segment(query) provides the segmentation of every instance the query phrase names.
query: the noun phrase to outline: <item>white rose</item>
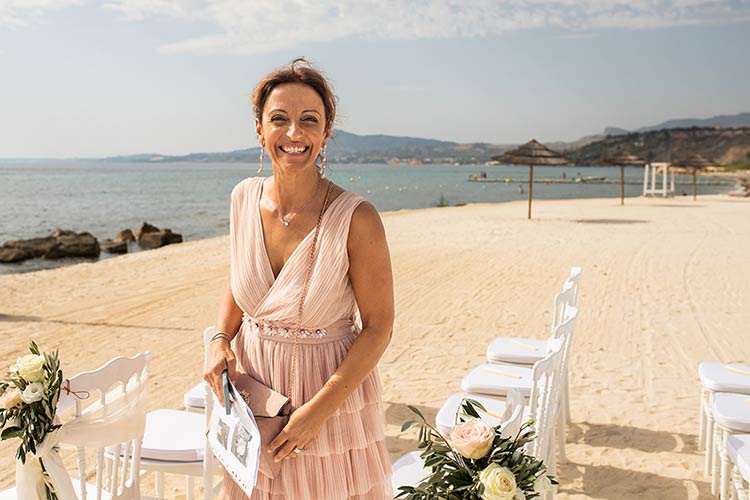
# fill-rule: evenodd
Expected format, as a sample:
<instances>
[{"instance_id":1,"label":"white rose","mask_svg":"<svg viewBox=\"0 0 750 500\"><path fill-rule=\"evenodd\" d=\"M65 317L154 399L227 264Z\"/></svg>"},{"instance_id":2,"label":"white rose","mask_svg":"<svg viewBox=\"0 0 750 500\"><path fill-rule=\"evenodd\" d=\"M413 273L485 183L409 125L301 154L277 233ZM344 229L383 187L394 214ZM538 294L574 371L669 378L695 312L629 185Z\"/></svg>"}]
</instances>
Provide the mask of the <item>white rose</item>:
<instances>
[{"instance_id":1,"label":"white rose","mask_svg":"<svg viewBox=\"0 0 750 500\"><path fill-rule=\"evenodd\" d=\"M41 382L44 377L44 356L30 354L17 359L16 365L19 377L29 382Z\"/></svg>"},{"instance_id":2,"label":"white rose","mask_svg":"<svg viewBox=\"0 0 750 500\"><path fill-rule=\"evenodd\" d=\"M552 484L549 478L546 474L542 474L535 479L533 487L534 491L538 493L542 494L548 491L552 488Z\"/></svg>"},{"instance_id":3,"label":"white rose","mask_svg":"<svg viewBox=\"0 0 750 500\"><path fill-rule=\"evenodd\" d=\"M23 402L29 404L41 400L44 393L44 385L38 382L33 382L26 387L22 393L21 398Z\"/></svg>"},{"instance_id":4,"label":"white rose","mask_svg":"<svg viewBox=\"0 0 750 500\"><path fill-rule=\"evenodd\" d=\"M495 463L492 463L480 472L480 481L484 486L484 492L481 497L484 500L514 500L518 490L514 474L507 467L501 467Z\"/></svg>"}]
</instances>

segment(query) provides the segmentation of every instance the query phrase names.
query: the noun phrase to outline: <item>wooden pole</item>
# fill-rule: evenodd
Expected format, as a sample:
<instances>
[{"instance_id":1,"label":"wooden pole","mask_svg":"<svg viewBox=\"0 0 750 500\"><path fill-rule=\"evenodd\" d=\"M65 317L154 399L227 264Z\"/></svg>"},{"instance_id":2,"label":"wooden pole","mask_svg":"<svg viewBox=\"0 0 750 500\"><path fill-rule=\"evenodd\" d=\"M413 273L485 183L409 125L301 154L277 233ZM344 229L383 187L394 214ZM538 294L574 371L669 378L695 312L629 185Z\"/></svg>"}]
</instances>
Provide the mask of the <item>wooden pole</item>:
<instances>
[{"instance_id":1,"label":"wooden pole","mask_svg":"<svg viewBox=\"0 0 750 500\"><path fill-rule=\"evenodd\" d=\"M531 219L532 196L533 182L533 172L534 166L530 165L529 179L528 196L528 219Z\"/></svg>"},{"instance_id":2,"label":"wooden pole","mask_svg":"<svg viewBox=\"0 0 750 500\"><path fill-rule=\"evenodd\" d=\"M695 168L693 168L693 199L695 202L696 198L696 183L697 169Z\"/></svg>"},{"instance_id":3,"label":"wooden pole","mask_svg":"<svg viewBox=\"0 0 750 500\"><path fill-rule=\"evenodd\" d=\"M621 205L624 205L624 166L620 166L621 174Z\"/></svg>"}]
</instances>

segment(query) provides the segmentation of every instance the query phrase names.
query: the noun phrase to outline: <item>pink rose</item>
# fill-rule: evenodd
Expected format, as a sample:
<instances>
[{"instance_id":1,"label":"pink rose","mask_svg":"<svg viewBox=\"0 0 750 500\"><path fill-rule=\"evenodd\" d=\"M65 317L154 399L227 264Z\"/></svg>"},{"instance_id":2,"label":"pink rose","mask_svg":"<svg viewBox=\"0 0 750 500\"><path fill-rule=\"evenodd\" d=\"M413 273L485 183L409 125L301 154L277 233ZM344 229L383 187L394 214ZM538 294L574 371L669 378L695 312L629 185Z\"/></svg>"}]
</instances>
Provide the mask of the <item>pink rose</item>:
<instances>
[{"instance_id":1,"label":"pink rose","mask_svg":"<svg viewBox=\"0 0 750 500\"><path fill-rule=\"evenodd\" d=\"M478 459L483 457L491 450L495 436L495 430L482 420L478 418L474 418L455 426L451 432L450 438L454 448L459 454L468 459Z\"/></svg>"},{"instance_id":2,"label":"pink rose","mask_svg":"<svg viewBox=\"0 0 750 500\"><path fill-rule=\"evenodd\" d=\"M21 391L17 388L8 388L0 397L0 408L5 409L9 409L21 404L22 401L21 396Z\"/></svg>"}]
</instances>

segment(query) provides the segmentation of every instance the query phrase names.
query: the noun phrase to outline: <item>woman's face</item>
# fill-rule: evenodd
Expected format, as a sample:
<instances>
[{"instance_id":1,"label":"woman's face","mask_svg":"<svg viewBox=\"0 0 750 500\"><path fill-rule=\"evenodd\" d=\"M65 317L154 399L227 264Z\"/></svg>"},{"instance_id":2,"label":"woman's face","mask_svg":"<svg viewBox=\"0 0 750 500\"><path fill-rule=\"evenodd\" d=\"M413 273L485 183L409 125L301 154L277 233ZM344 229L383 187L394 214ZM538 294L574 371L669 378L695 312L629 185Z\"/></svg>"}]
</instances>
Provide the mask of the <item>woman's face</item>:
<instances>
[{"instance_id":1,"label":"woman's face","mask_svg":"<svg viewBox=\"0 0 750 500\"><path fill-rule=\"evenodd\" d=\"M266 148L275 168L279 168L286 173L292 174L302 172L309 168L315 168L314 163L329 134L325 129L326 118L324 104L317 92L307 85L299 83L285 83L277 86L271 91L265 103L262 113L262 120L256 120L256 129L261 145Z\"/></svg>"}]
</instances>

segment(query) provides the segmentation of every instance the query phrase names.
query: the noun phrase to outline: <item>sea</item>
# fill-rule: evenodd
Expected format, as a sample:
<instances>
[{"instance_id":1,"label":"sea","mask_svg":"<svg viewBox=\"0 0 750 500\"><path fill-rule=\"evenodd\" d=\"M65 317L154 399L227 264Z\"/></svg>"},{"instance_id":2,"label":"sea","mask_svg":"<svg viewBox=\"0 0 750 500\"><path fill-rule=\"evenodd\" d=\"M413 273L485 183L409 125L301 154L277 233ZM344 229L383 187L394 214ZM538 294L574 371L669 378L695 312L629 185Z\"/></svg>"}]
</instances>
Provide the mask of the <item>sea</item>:
<instances>
[{"instance_id":1,"label":"sea","mask_svg":"<svg viewBox=\"0 0 750 500\"><path fill-rule=\"evenodd\" d=\"M144 221L183 235L184 242L229 234L229 197L233 186L245 178L255 175L256 165L233 163L107 163L66 161L0 162L0 242L46 236L56 227L90 232L100 240L111 238L121 229L130 228L134 231ZM422 165L336 164L329 168L326 176L336 183L367 198L381 211L386 211L472 203L501 203L527 199L528 167L472 165ZM534 199L616 198L620 196L620 168L600 167L534 167ZM0 274L27 272L98 259L31 259L21 263L0 264ZM701 195L731 191L734 182L726 179L702 177L697 180ZM641 196L643 183L643 169L625 168L626 197ZM677 195L692 194L692 176L676 176ZM613 183L570 182L557 184L564 176L567 180L600 176ZM468 177L481 175L500 182L470 182ZM137 244L130 244L129 252L140 250ZM102 253L99 259L113 258L110 254Z\"/></svg>"}]
</instances>

